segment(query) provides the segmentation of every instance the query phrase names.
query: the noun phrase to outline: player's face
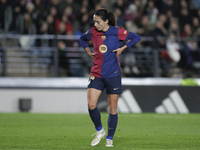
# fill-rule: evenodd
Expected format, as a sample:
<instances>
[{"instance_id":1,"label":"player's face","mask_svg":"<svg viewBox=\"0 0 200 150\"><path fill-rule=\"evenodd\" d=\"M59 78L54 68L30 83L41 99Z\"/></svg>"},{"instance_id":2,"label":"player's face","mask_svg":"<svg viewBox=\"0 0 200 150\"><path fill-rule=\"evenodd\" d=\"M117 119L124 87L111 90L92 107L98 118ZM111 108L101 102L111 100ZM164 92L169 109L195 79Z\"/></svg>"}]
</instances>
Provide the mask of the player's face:
<instances>
[{"instance_id":1,"label":"player's face","mask_svg":"<svg viewBox=\"0 0 200 150\"><path fill-rule=\"evenodd\" d=\"M104 21L98 16L96 15L93 16L94 24L94 25L98 31L107 31L109 27L108 22L108 20Z\"/></svg>"}]
</instances>

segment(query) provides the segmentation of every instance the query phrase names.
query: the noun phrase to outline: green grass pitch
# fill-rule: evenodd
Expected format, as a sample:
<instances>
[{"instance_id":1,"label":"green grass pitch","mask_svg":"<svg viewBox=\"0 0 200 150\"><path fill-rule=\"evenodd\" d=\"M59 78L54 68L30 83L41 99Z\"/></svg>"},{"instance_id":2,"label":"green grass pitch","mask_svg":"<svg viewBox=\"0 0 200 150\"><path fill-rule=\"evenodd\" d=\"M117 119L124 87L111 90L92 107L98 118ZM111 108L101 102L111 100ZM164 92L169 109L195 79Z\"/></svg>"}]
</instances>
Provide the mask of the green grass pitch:
<instances>
[{"instance_id":1,"label":"green grass pitch","mask_svg":"<svg viewBox=\"0 0 200 150\"><path fill-rule=\"evenodd\" d=\"M106 149L125 150L200 150L200 114L187 114L183 115L179 114L156 114L152 113L132 114L119 114L118 126L114 138L114 148L105 148L105 138L101 140L100 144L95 147L91 147L90 144L93 138L92 134L96 132L88 114L45 114L23 113L0 113L0 149L3 150L91 150L102 150ZM101 113L103 127L107 130L107 123L108 113Z\"/></svg>"}]
</instances>

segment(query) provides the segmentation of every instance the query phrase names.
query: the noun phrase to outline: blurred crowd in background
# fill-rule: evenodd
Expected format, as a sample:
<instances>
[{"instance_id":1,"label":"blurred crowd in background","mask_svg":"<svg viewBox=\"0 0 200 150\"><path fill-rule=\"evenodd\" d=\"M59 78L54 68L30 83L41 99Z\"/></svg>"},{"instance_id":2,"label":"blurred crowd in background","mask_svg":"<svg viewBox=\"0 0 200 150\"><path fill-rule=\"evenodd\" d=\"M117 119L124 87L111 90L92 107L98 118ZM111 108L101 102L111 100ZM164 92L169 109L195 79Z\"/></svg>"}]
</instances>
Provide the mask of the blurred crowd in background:
<instances>
[{"instance_id":1,"label":"blurred crowd in background","mask_svg":"<svg viewBox=\"0 0 200 150\"><path fill-rule=\"evenodd\" d=\"M161 76L168 76L173 77L172 72L168 69L173 68L173 72L176 72L176 76L181 77L200 77L200 0L121 0L0 0L0 33L39 35L49 34L58 35L79 35L87 31L93 24L93 15L96 10L100 8L106 8L111 10L116 14L117 20L117 25L125 29L135 33L143 37L151 37L155 38L153 41L143 40L135 45L133 48L145 51L143 52L148 53L154 49L159 49L161 61L160 65L162 69L160 75ZM137 68L137 63L133 55L128 55L124 60L122 66L126 76L130 76L131 71L136 77L142 70ZM42 41L37 41L35 46L40 46ZM53 46L51 41L47 46ZM183 75L185 70L187 70L187 74Z\"/></svg>"}]
</instances>

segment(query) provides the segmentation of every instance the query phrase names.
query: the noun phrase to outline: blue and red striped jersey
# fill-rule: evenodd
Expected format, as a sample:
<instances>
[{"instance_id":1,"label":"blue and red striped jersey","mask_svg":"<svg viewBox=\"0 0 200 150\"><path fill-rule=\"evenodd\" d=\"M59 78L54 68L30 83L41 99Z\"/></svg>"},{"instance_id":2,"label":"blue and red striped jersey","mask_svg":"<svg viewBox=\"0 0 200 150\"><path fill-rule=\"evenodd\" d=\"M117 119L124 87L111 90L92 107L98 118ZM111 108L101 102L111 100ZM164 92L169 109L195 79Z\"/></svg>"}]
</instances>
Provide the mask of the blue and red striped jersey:
<instances>
[{"instance_id":1,"label":"blue and red striped jersey","mask_svg":"<svg viewBox=\"0 0 200 150\"><path fill-rule=\"evenodd\" d=\"M116 52L111 51L115 50L120 47L121 43L121 41L124 41L131 40L126 44L128 48L129 47L134 44L141 40L141 38L136 34L125 30L119 27L111 26L110 26L108 30L105 32L100 32L94 27L90 28L86 33L82 34L80 38L80 42L84 49L87 47L89 47L87 43L87 41L92 41L94 49L94 53L93 66L91 69L91 71L90 75L95 77L104 78L113 77L121 74L121 70L119 64L116 54Z\"/></svg>"}]
</instances>

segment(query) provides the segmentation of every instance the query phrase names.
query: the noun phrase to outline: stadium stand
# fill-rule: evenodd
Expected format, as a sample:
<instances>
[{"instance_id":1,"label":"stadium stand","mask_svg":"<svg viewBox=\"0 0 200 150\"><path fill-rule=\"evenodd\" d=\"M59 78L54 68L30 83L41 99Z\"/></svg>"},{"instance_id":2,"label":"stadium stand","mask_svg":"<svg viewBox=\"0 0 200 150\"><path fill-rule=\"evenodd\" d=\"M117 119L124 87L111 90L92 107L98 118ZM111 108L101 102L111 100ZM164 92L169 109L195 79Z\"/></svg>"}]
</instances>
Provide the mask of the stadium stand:
<instances>
[{"instance_id":1,"label":"stadium stand","mask_svg":"<svg viewBox=\"0 0 200 150\"><path fill-rule=\"evenodd\" d=\"M183 0L81 0L83 1L75 0L0 0L0 56L1 61L0 68L0 72L2 76L39 76L43 77L62 76L66 76L83 77L88 75L92 62L80 47L78 38L82 33L87 31L93 24L92 15L100 7L111 9L115 12L117 19L117 25L121 27L136 33L142 37L142 41L129 49L120 57L123 76L128 77L177 77L181 78L190 77L200 77L200 4L199 0L193 0L189 1Z\"/></svg>"}]
</instances>

